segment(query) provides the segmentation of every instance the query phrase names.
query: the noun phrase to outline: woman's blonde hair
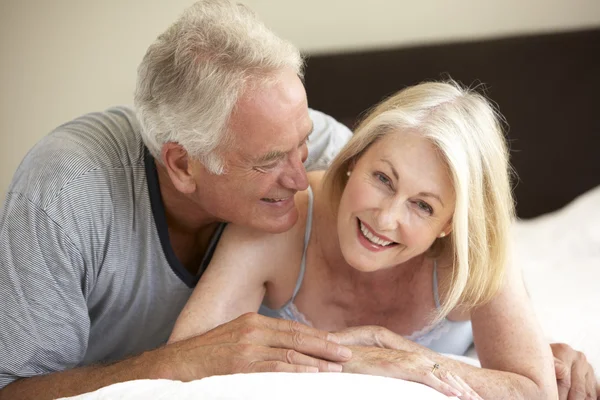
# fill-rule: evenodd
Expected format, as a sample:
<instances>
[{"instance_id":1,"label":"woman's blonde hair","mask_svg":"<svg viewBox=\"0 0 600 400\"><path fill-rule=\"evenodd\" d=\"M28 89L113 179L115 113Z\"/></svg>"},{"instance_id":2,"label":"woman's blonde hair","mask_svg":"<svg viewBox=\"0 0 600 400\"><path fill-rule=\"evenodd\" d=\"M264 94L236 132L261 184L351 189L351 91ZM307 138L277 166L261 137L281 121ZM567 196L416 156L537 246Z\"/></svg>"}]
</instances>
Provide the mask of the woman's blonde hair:
<instances>
[{"instance_id":1,"label":"woman's blonde hair","mask_svg":"<svg viewBox=\"0 0 600 400\"><path fill-rule=\"evenodd\" d=\"M450 250L453 256L453 267L450 280L444 283L448 291L436 318L443 318L457 306L471 308L489 301L502 285L508 256L510 224L514 218L514 204L511 191L509 157L506 141L501 126L502 117L484 96L460 85L453 81L423 83L400 91L373 108L360 124L352 138L332 163L325 176L323 183L335 212L348 178L346 173L354 162L376 141L385 135L404 130L414 131L434 144L447 165L453 184L456 198L451 234L443 239L437 239L434 245L442 250Z\"/></svg>"}]
</instances>

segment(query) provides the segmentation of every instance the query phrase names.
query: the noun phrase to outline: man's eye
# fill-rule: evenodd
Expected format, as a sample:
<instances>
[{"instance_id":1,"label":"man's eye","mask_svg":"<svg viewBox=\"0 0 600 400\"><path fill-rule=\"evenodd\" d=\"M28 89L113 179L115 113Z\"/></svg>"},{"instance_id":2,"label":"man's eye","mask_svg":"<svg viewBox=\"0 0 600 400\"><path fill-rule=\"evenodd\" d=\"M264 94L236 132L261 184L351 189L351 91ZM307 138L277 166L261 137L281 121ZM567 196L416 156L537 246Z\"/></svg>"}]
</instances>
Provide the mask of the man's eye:
<instances>
[{"instance_id":1,"label":"man's eye","mask_svg":"<svg viewBox=\"0 0 600 400\"><path fill-rule=\"evenodd\" d=\"M280 165L280 163L284 161L286 159L282 158L278 158L278 159L272 161L266 164L261 166L261 168L266 169L271 169L275 168Z\"/></svg>"}]
</instances>

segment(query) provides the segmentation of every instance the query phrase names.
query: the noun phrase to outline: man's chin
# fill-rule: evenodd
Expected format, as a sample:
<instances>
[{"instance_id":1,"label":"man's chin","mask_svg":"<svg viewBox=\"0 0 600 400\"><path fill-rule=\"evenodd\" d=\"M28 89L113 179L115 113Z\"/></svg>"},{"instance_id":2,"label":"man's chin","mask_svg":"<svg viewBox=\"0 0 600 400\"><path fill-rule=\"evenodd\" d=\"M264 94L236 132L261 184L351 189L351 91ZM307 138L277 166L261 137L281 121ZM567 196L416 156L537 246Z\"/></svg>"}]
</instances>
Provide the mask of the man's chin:
<instances>
[{"instance_id":1,"label":"man's chin","mask_svg":"<svg viewBox=\"0 0 600 400\"><path fill-rule=\"evenodd\" d=\"M273 217L265 216L263 220L259 220L255 219L254 227L259 230L270 233L276 234L285 232L291 229L296 223L298 219L298 211L294 208L284 215L277 217Z\"/></svg>"}]
</instances>

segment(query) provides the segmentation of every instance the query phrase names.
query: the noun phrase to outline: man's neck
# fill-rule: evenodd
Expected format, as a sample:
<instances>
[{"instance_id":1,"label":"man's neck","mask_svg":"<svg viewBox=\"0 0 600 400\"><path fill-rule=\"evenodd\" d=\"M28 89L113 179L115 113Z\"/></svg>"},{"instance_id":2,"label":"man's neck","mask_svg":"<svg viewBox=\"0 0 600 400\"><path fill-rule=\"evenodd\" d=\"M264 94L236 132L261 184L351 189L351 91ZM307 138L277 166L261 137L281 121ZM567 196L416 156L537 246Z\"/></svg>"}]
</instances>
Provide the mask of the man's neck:
<instances>
[{"instance_id":1,"label":"man's neck","mask_svg":"<svg viewBox=\"0 0 600 400\"><path fill-rule=\"evenodd\" d=\"M205 211L189 197L177 190L174 186L164 166L155 161L161 196L165 212L169 235L170 244L178 259L190 273L195 274L198 270L211 238L220 221Z\"/></svg>"}]
</instances>

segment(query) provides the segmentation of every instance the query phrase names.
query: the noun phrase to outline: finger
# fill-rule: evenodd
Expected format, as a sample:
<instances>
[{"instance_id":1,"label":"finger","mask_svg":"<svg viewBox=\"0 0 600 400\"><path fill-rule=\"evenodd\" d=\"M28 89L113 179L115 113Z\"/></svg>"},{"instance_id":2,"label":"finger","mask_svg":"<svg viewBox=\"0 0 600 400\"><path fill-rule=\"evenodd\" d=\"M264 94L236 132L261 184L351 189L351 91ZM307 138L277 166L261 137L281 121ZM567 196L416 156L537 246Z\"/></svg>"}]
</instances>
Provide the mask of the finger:
<instances>
[{"instance_id":1,"label":"finger","mask_svg":"<svg viewBox=\"0 0 600 400\"><path fill-rule=\"evenodd\" d=\"M571 380L571 386L569 390L568 400L582 400L586 398L586 384L587 366L587 362L580 362L577 361L573 363L570 376Z\"/></svg>"},{"instance_id":2,"label":"finger","mask_svg":"<svg viewBox=\"0 0 600 400\"><path fill-rule=\"evenodd\" d=\"M319 372L342 372L343 368L342 365L307 356L294 350L286 349L267 348L264 358L266 360L272 360L285 362L289 364L316 367Z\"/></svg>"},{"instance_id":3,"label":"finger","mask_svg":"<svg viewBox=\"0 0 600 400\"><path fill-rule=\"evenodd\" d=\"M290 364L280 361L263 361L259 362L253 363L250 367L248 372L279 372L302 373L315 373L319 372L318 368L309 366L301 365L296 365Z\"/></svg>"},{"instance_id":4,"label":"finger","mask_svg":"<svg viewBox=\"0 0 600 400\"><path fill-rule=\"evenodd\" d=\"M588 371L585 378L586 386L586 393L587 397L585 397L589 399L591 398L596 399L596 381L593 369L589 365L588 370Z\"/></svg>"},{"instance_id":5,"label":"finger","mask_svg":"<svg viewBox=\"0 0 600 400\"><path fill-rule=\"evenodd\" d=\"M482 400L482 399L460 376L449 373L449 377L459 383L463 389L463 393L467 394L469 397L468 398L476 400Z\"/></svg>"},{"instance_id":6,"label":"finger","mask_svg":"<svg viewBox=\"0 0 600 400\"><path fill-rule=\"evenodd\" d=\"M446 370L442 370L438 372L432 372L431 374L436 378L449 389L449 392L442 392L448 396L454 396L459 398L463 398L465 392L463 387L458 382L449 379L449 374Z\"/></svg>"},{"instance_id":7,"label":"finger","mask_svg":"<svg viewBox=\"0 0 600 400\"><path fill-rule=\"evenodd\" d=\"M570 377L567 379L563 379L557 380L557 385L559 397L559 400L568 400L568 398L570 387Z\"/></svg>"},{"instance_id":8,"label":"finger","mask_svg":"<svg viewBox=\"0 0 600 400\"><path fill-rule=\"evenodd\" d=\"M415 382L423 384L428 386L447 396L460 398L463 394L458 385L447 382L445 382L437 376L431 371L427 371L424 373L418 373L406 374L403 376L398 376L398 378Z\"/></svg>"},{"instance_id":9,"label":"finger","mask_svg":"<svg viewBox=\"0 0 600 400\"><path fill-rule=\"evenodd\" d=\"M555 357L554 360L554 365L555 369L556 379L559 380L567 378L570 373L570 368L568 368L566 364L561 360Z\"/></svg>"},{"instance_id":10,"label":"finger","mask_svg":"<svg viewBox=\"0 0 600 400\"><path fill-rule=\"evenodd\" d=\"M340 341L338 337L334 334L326 331L317 329L300 323L296 321L264 317L263 326L273 330L295 333L296 332L301 333L308 336L312 336L324 340L339 343Z\"/></svg>"},{"instance_id":11,"label":"finger","mask_svg":"<svg viewBox=\"0 0 600 400\"><path fill-rule=\"evenodd\" d=\"M557 385L559 397L559 400L568 400L568 397L571 386L571 368L564 362L557 358L555 358L555 370L557 378Z\"/></svg>"},{"instance_id":12,"label":"finger","mask_svg":"<svg viewBox=\"0 0 600 400\"><path fill-rule=\"evenodd\" d=\"M350 327L352 328L347 328L342 331L334 332L333 331L333 335L338 339L340 344L345 345L372 346L374 341L371 336L371 332L366 330L365 327L361 327L361 329L354 327Z\"/></svg>"},{"instance_id":13,"label":"finger","mask_svg":"<svg viewBox=\"0 0 600 400\"><path fill-rule=\"evenodd\" d=\"M342 362L347 361L351 358L352 354L351 350L344 346L310 335L300 332L290 332L272 331L271 335L266 341L266 345L277 348L291 349L303 354L325 360L336 362Z\"/></svg>"}]
</instances>

